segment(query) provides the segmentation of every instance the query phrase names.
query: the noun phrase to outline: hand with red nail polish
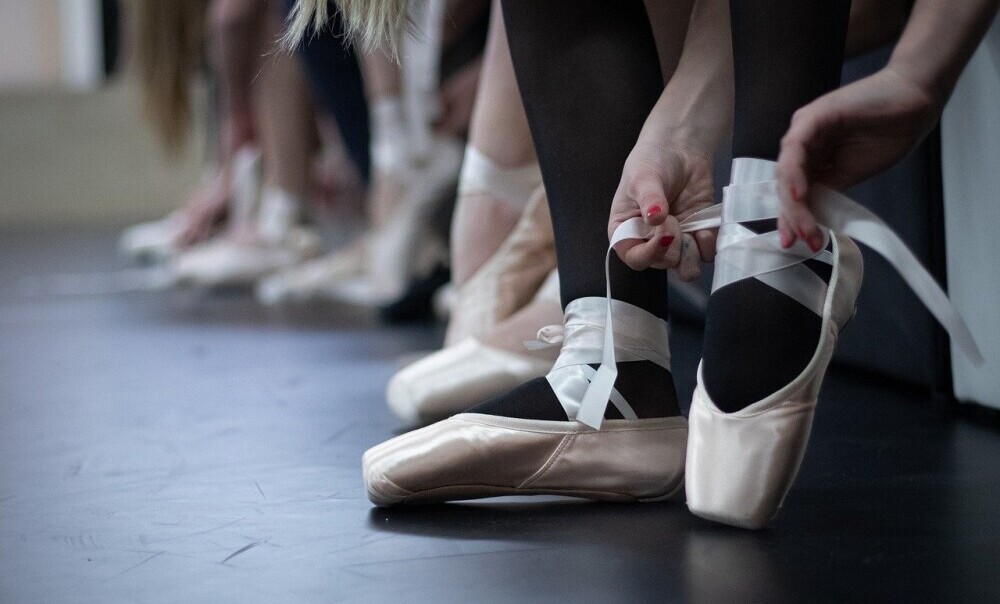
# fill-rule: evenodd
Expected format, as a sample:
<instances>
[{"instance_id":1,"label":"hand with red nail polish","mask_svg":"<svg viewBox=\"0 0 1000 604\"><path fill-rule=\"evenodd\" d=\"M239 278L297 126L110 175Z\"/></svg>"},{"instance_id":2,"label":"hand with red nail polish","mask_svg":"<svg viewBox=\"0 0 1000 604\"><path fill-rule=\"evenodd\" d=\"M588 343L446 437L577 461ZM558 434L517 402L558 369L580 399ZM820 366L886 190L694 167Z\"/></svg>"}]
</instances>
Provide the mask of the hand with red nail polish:
<instances>
[{"instance_id":1,"label":"hand with red nail polish","mask_svg":"<svg viewBox=\"0 0 1000 604\"><path fill-rule=\"evenodd\" d=\"M693 280L699 276L702 262L713 262L716 252L716 228L681 234L680 222L714 203L712 172L716 152L731 130L733 107L733 84L732 53L717 50L731 48L728 2L705 2L697 4L691 15L679 63L648 116L625 163L619 185L612 200L608 229L609 238L624 221L641 217L648 228L647 239L622 241L615 245L616 254L633 270L672 269L681 280Z\"/></svg>"},{"instance_id":2,"label":"hand with red nail polish","mask_svg":"<svg viewBox=\"0 0 1000 604\"><path fill-rule=\"evenodd\" d=\"M822 246L824 239L809 204L812 183L820 183L842 191L889 168L909 153L933 126L940 114L940 106L926 90L898 74L891 65L879 72L821 97L796 112L782 141L776 169L781 206L779 225L782 241L802 239L815 251Z\"/></svg>"},{"instance_id":3,"label":"hand with red nail polish","mask_svg":"<svg viewBox=\"0 0 1000 604\"><path fill-rule=\"evenodd\" d=\"M698 255L697 262L685 262L685 277L694 279L700 272L689 267L699 266L701 261L711 261L714 257L714 231L705 231L688 238L697 243L692 246L683 246L679 221L687 216L714 203L711 173L712 161L703 154L676 144L664 145L662 140L654 142L641 138L627 160L620 185L613 201L608 229L609 237L623 221L641 216L651 231L646 241L633 240L620 242L615 248L620 258L634 270L657 269L675 269L680 267L685 253Z\"/></svg>"}]
</instances>

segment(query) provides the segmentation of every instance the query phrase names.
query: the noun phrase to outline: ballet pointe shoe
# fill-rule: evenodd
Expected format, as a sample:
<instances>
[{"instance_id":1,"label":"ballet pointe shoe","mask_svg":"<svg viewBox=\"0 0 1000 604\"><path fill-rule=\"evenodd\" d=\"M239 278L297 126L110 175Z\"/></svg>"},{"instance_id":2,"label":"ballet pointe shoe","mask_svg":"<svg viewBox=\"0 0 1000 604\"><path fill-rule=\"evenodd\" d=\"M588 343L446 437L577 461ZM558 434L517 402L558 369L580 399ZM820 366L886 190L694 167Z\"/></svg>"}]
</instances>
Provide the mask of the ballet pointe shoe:
<instances>
[{"instance_id":1,"label":"ballet pointe shoe","mask_svg":"<svg viewBox=\"0 0 1000 604\"><path fill-rule=\"evenodd\" d=\"M599 430L576 421L574 415L595 371L590 365L601 360L605 308L609 306L604 298L583 298L567 306L564 328L547 331L551 342L561 341L560 356L546 378L567 413L568 421L534 420L493 416L477 413L462 413L432 425L402 435L366 451L362 459L364 482L369 499L378 506L439 502L508 495L561 495L608 501L660 501L674 495L682 489L688 423L681 417L638 419L622 395L612 388L611 400L625 419L605 421ZM650 360L664 366L669 366L666 323L633 306L614 301L615 329L619 330L617 353L622 360Z\"/></svg>"},{"instance_id":2,"label":"ballet pointe shoe","mask_svg":"<svg viewBox=\"0 0 1000 604\"><path fill-rule=\"evenodd\" d=\"M336 298L336 284L360 280L365 277L367 268L367 240L362 237L341 249L262 279L257 285L255 292L258 301L268 306L291 302L302 302L317 299Z\"/></svg>"},{"instance_id":3,"label":"ballet pointe shoe","mask_svg":"<svg viewBox=\"0 0 1000 604\"><path fill-rule=\"evenodd\" d=\"M683 486L681 477L670 475L669 468L676 468L677 460L684 458L683 443L686 427L681 417L640 420L609 420L600 432L576 422L528 420L469 413L464 413L388 441L365 452L362 461L364 482L369 500L377 506L430 503L512 495L558 495L608 501L660 501L670 497Z\"/></svg>"},{"instance_id":4,"label":"ballet pointe shoe","mask_svg":"<svg viewBox=\"0 0 1000 604\"><path fill-rule=\"evenodd\" d=\"M373 299L379 304L388 304L401 298L413 281L447 258L446 247L433 226L435 212L447 201L456 184L462 158L462 145L458 141L436 136L432 141L432 152L420 163L412 161L397 174L404 186L403 197L389 215L386 222L370 235L368 270L373 290Z\"/></svg>"},{"instance_id":5,"label":"ballet pointe shoe","mask_svg":"<svg viewBox=\"0 0 1000 604\"><path fill-rule=\"evenodd\" d=\"M824 246L814 253L801 241L787 249L782 247L777 232L757 234L739 224L776 218L780 207L772 161L739 158L733 161L733 184L726 188L723 203L681 224L684 231L713 227L710 215L716 215L715 226L721 226L713 290L746 278L756 278L806 306L822 318L820 337L814 356L800 375L775 393L737 412L722 413L705 388L701 366L689 417L689 436L686 467L686 491L688 507L695 515L724 524L751 529L762 529L777 515L797 473L806 448L823 377L833 355L839 332L852 316L863 276L863 261L854 238L880 253L893 265L952 336L956 344L975 361L982 358L969 331L940 288L893 231L869 211L834 190L816 184L811 194L811 207L825 237ZM826 284L801 263L811 259L831 265L830 283Z\"/></svg>"},{"instance_id":6,"label":"ballet pointe shoe","mask_svg":"<svg viewBox=\"0 0 1000 604\"><path fill-rule=\"evenodd\" d=\"M396 416L411 424L425 424L444 419L547 373L552 367L554 359L525 350L516 352L491 345L482 340L470 336L458 343L431 354L404 367L389 380L386 393L387 404ZM554 270L534 299L536 303L551 305L560 313L558 274Z\"/></svg>"},{"instance_id":7,"label":"ballet pointe shoe","mask_svg":"<svg viewBox=\"0 0 1000 604\"><path fill-rule=\"evenodd\" d=\"M718 522L748 529L761 529L777 515L785 496L793 483L806 448L823 378L834 352L839 332L853 315L855 301L862 282L863 266L860 251L851 239L831 233L833 268L832 275L823 304L823 320L820 339L813 357L801 374L781 390L737 412L724 414L715 405L706 390L699 365L697 383L689 415L690 430L687 466L687 499L689 508L695 515Z\"/></svg>"},{"instance_id":8,"label":"ballet pointe shoe","mask_svg":"<svg viewBox=\"0 0 1000 604\"><path fill-rule=\"evenodd\" d=\"M127 228L123 231L118 243L119 251L127 257L140 260L155 261L163 260L173 255L177 250L179 242L187 226L184 209L179 209L172 212L165 217L159 220L137 224Z\"/></svg>"},{"instance_id":9,"label":"ballet pointe shoe","mask_svg":"<svg viewBox=\"0 0 1000 604\"><path fill-rule=\"evenodd\" d=\"M297 265L317 255L321 248L321 240L314 230L297 225L302 203L279 188L267 187L263 190L255 219L251 228L246 231L235 231L230 237L222 238L197 247L179 256L174 265L174 271L181 281L197 286L212 287L249 285L266 276Z\"/></svg>"},{"instance_id":10,"label":"ballet pointe shoe","mask_svg":"<svg viewBox=\"0 0 1000 604\"><path fill-rule=\"evenodd\" d=\"M455 289L452 300L448 327L445 338L445 348L469 338L480 337L489 332L496 324L530 302L547 277L555 268L556 262L551 220L544 188L539 185L535 190L516 225L496 253L463 284Z\"/></svg>"}]
</instances>

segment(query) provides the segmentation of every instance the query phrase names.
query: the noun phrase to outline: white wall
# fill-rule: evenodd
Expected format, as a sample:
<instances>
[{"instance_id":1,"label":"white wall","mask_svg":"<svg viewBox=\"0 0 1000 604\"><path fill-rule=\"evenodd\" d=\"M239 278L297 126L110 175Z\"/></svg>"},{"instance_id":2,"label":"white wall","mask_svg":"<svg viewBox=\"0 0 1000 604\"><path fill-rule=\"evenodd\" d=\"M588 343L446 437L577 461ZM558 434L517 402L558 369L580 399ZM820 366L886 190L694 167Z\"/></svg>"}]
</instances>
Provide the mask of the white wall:
<instances>
[{"instance_id":1,"label":"white wall","mask_svg":"<svg viewBox=\"0 0 1000 604\"><path fill-rule=\"evenodd\" d=\"M986 359L984 367L974 367L955 346L952 351L955 394L958 399L976 402L1000 408L1000 263L998 257L997 233L1000 222L1000 75L1000 20L994 22L987 36L963 74L942 118L942 148L948 283L950 295L958 310L968 323Z\"/></svg>"},{"instance_id":2,"label":"white wall","mask_svg":"<svg viewBox=\"0 0 1000 604\"><path fill-rule=\"evenodd\" d=\"M0 0L0 38L4 49L0 56L0 91L7 90L61 85L79 89L93 88L101 82L102 52L102 38L99 0Z\"/></svg>"}]
</instances>

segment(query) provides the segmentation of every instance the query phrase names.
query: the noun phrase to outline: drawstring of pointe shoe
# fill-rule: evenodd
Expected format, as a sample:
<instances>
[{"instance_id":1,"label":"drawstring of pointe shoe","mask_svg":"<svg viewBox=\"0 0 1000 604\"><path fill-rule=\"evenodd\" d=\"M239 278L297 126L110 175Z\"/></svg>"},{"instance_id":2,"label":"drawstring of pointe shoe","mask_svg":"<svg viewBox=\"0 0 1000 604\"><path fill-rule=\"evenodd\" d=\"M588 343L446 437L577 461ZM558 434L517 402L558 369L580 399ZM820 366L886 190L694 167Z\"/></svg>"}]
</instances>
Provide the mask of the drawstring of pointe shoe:
<instances>
[{"instance_id":1,"label":"drawstring of pointe shoe","mask_svg":"<svg viewBox=\"0 0 1000 604\"><path fill-rule=\"evenodd\" d=\"M983 364L984 360L971 332L942 289L894 231L874 213L837 191L821 185L814 185L809 206L822 227L826 244L832 231L845 235L872 248L889 262L972 362L978 366ZM777 271L812 258L826 260L825 245L813 252L801 240L788 249L782 248L776 231L757 235L744 235L729 241L720 241L716 261L717 276L713 283L713 291L738 280L757 277L798 299L788 291L805 289L787 279L768 279ZM581 403L576 420L595 429L600 429L617 374L612 312L612 297L609 269L610 255L618 242L635 239L648 240L655 230L638 217L623 222L612 235L605 260L607 306L602 361ZM779 208L776 179L757 183L726 186L723 202L693 214L681 223L681 231L686 233L744 221L778 217ZM815 304L805 304L816 311Z\"/></svg>"}]
</instances>

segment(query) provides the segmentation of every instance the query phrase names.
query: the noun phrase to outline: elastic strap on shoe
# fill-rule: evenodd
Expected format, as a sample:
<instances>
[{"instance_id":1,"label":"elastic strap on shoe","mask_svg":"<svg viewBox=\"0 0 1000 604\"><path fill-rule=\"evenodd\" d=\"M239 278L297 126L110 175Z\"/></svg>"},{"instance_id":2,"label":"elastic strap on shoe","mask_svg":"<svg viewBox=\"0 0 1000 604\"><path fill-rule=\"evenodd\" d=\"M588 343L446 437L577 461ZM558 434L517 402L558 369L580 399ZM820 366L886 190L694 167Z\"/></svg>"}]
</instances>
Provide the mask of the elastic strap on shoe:
<instances>
[{"instance_id":1,"label":"elastic strap on shoe","mask_svg":"<svg viewBox=\"0 0 1000 604\"><path fill-rule=\"evenodd\" d=\"M896 269L921 301L949 333L954 341L975 365L982 365L984 360L971 332L942 289L894 231L872 212L840 193L822 185L814 185L810 195L810 208L824 229L824 237L828 239L830 230L848 236L878 252ZM792 279L773 279L775 272L811 258L824 259L824 251L814 252L799 241L789 249L782 248L775 232L749 235L738 231L731 240L719 243L713 291L738 280L755 277L787 293L793 290ZM623 222L612 235L606 258L607 298L608 304L601 366L592 380L576 417L578 421L596 429L600 428L617 373L614 333L612 323L609 261L614 245L621 241L632 239L648 240L654 230L638 217ZM778 217L777 181L769 180L764 182L735 185L726 188L723 203L698 212L681 223L682 233L736 224L743 221Z\"/></svg>"}]
</instances>

